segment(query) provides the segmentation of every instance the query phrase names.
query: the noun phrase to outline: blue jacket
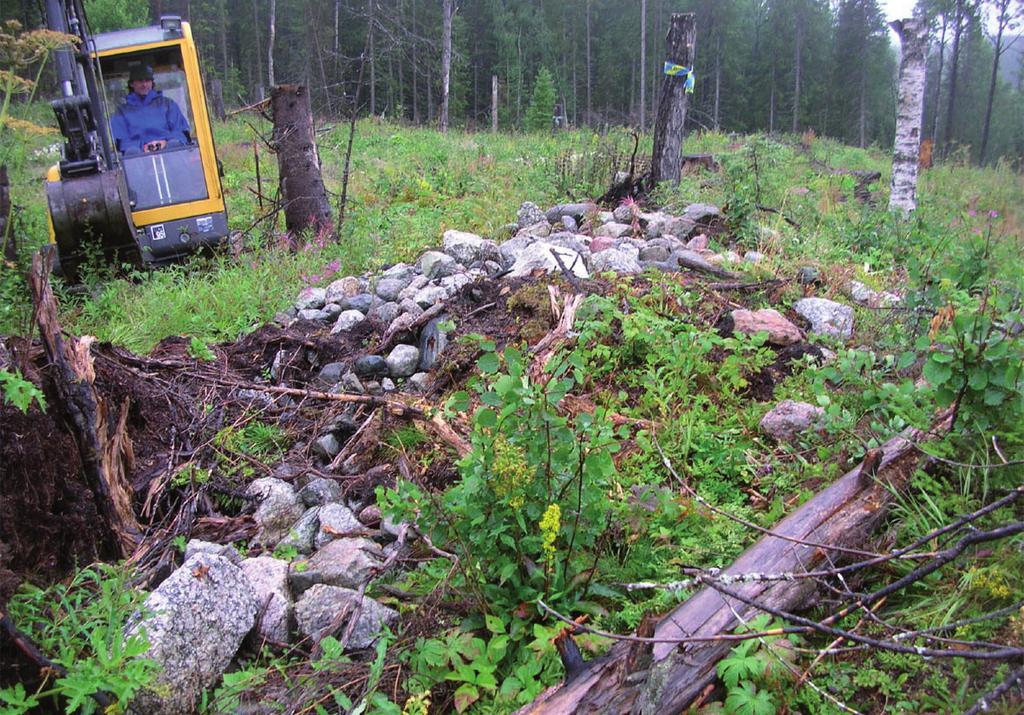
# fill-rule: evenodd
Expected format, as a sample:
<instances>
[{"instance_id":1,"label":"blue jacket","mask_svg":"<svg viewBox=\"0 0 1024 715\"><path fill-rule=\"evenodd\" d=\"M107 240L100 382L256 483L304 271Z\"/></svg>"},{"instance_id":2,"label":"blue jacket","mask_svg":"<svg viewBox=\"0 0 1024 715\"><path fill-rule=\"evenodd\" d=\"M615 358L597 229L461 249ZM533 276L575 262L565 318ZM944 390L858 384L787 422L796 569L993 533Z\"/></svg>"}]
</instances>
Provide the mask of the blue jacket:
<instances>
[{"instance_id":1,"label":"blue jacket","mask_svg":"<svg viewBox=\"0 0 1024 715\"><path fill-rule=\"evenodd\" d=\"M120 151L131 153L142 151L145 144L157 140L166 140L172 143L184 144L188 142L189 125L187 120L176 103L171 99L163 96L162 92L153 89L143 98L133 92L128 94L123 104L119 107L110 120L111 132Z\"/></svg>"}]
</instances>

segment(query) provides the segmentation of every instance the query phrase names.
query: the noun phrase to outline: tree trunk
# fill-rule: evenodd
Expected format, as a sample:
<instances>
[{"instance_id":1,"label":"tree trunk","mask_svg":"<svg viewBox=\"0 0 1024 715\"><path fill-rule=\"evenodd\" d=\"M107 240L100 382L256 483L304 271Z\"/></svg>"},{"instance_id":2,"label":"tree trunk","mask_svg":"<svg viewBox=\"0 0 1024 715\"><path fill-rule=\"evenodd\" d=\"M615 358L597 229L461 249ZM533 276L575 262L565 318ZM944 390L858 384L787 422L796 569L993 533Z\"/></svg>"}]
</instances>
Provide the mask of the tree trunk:
<instances>
[{"instance_id":1,"label":"tree trunk","mask_svg":"<svg viewBox=\"0 0 1024 715\"><path fill-rule=\"evenodd\" d=\"M369 83L369 92L370 112L371 116L375 116L377 112L376 93L375 31L375 0L367 0L368 24L368 54L367 61L369 65L370 74Z\"/></svg>"},{"instance_id":2,"label":"tree trunk","mask_svg":"<svg viewBox=\"0 0 1024 715\"><path fill-rule=\"evenodd\" d=\"M220 0L218 4L219 23L219 36L221 47L221 79L228 79L229 62L228 55L229 44L227 34L228 22L227 15L226 0Z\"/></svg>"},{"instance_id":3,"label":"tree trunk","mask_svg":"<svg viewBox=\"0 0 1024 715\"><path fill-rule=\"evenodd\" d=\"M419 90L418 85L419 67L417 57L418 39L418 31L416 15L417 0L412 0L412 10L411 14L412 30L412 45L411 49L412 61L412 120L415 125L421 124L421 117L419 109Z\"/></svg>"},{"instance_id":4,"label":"tree trunk","mask_svg":"<svg viewBox=\"0 0 1024 715\"><path fill-rule=\"evenodd\" d=\"M13 264L17 262L18 253L15 235L10 225L11 204L10 199L10 184L7 165L3 163L0 167L0 241L3 245L2 257Z\"/></svg>"},{"instance_id":5,"label":"tree trunk","mask_svg":"<svg viewBox=\"0 0 1024 715\"><path fill-rule=\"evenodd\" d=\"M901 58L899 74L899 92L889 208L890 211L900 209L906 217L916 209L916 194L923 113L923 106L927 69L928 29L924 20L919 17L889 23L901 39Z\"/></svg>"},{"instance_id":6,"label":"tree trunk","mask_svg":"<svg viewBox=\"0 0 1024 715\"><path fill-rule=\"evenodd\" d=\"M933 142L933 146L938 140L939 117L941 110L941 100L942 78L944 66L945 44L946 31L948 22L948 17L944 12L940 40L940 44L939 49L935 96L933 105L932 128L930 136Z\"/></svg>"},{"instance_id":7,"label":"tree trunk","mask_svg":"<svg viewBox=\"0 0 1024 715\"><path fill-rule=\"evenodd\" d=\"M663 641L652 643L620 641L604 656L588 662L565 683L542 693L533 703L522 708L516 715L567 715L580 712L622 715L629 713L681 713L717 678L716 665L735 645L727 640L700 640L730 632L759 612L756 608L706 587L678 606L656 624L641 624L642 635ZM859 547L885 516L888 507L905 486L919 464L920 453L914 443L926 438L926 433L909 429L906 437L896 437L882 446L881 460L871 478L863 478L864 464L855 468L800 507L745 552L721 575L728 576L757 573L801 573L833 563L842 553L804 545L809 542L847 549ZM789 612L806 606L816 590L812 579L795 579L791 581L749 581L730 588L742 596ZM948 419L936 431L948 428Z\"/></svg>"},{"instance_id":8,"label":"tree trunk","mask_svg":"<svg viewBox=\"0 0 1024 715\"><path fill-rule=\"evenodd\" d=\"M253 21L256 64L256 83L255 92L257 101L262 101L264 93L263 52L261 45L261 40L260 23L258 9L258 0L253 0L252 4L253 12Z\"/></svg>"},{"instance_id":9,"label":"tree trunk","mask_svg":"<svg viewBox=\"0 0 1024 715\"><path fill-rule=\"evenodd\" d=\"M498 130L498 79L497 75L492 75L491 86L491 131L495 134Z\"/></svg>"},{"instance_id":10,"label":"tree trunk","mask_svg":"<svg viewBox=\"0 0 1024 715\"><path fill-rule=\"evenodd\" d=\"M268 53L267 57L268 79L268 86L272 89L272 94L276 84L274 66L274 49L276 33L276 0L270 0L269 9L268 38Z\"/></svg>"},{"instance_id":11,"label":"tree trunk","mask_svg":"<svg viewBox=\"0 0 1024 715\"><path fill-rule=\"evenodd\" d=\"M592 35L591 14L591 0L586 0L586 106L586 116L585 121L589 126L592 121L592 58L591 39Z\"/></svg>"},{"instance_id":12,"label":"tree trunk","mask_svg":"<svg viewBox=\"0 0 1024 715\"><path fill-rule=\"evenodd\" d=\"M215 118L221 121L225 120L225 109L223 95L223 82L218 78L214 78L210 80L210 99Z\"/></svg>"},{"instance_id":13,"label":"tree trunk","mask_svg":"<svg viewBox=\"0 0 1024 715\"><path fill-rule=\"evenodd\" d=\"M114 410L94 388L95 375L90 352L91 339L69 337L66 343L59 323L57 304L49 282L51 254L36 253L33 257L30 281L36 318L45 354L54 369L52 373L59 400L54 407L63 413L77 445L85 478L108 533L107 541L110 552L121 558L129 556L139 541L141 530L135 518L131 503L131 489L127 480L127 472L132 466L135 457L125 428L129 406L127 397L118 410Z\"/></svg>"},{"instance_id":14,"label":"tree trunk","mask_svg":"<svg viewBox=\"0 0 1024 715\"><path fill-rule=\"evenodd\" d=\"M997 4L998 16L998 29L994 49L994 53L988 93L983 133L979 157L979 164L984 165L986 160L993 106L998 76L998 71L1001 55L1003 51L1003 39L1004 31L1009 21L1009 5L1012 0L998 0Z\"/></svg>"},{"instance_id":15,"label":"tree trunk","mask_svg":"<svg viewBox=\"0 0 1024 715\"><path fill-rule=\"evenodd\" d=\"M955 116L955 108L958 70L960 55L960 45L963 26L963 0L957 0L954 31L954 37L952 51L952 60L949 84L950 88L947 100L946 125L944 129L944 139L942 149L943 157L948 153L949 145L953 135L953 124Z\"/></svg>"},{"instance_id":16,"label":"tree trunk","mask_svg":"<svg viewBox=\"0 0 1024 715\"><path fill-rule=\"evenodd\" d=\"M455 0L443 0L443 29L442 33L441 102L439 128L441 132L447 133L449 124L449 95L451 75L452 49L452 31L453 17L456 10Z\"/></svg>"},{"instance_id":17,"label":"tree trunk","mask_svg":"<svg viewBox=\"0 0 1024 715\"><path fill-rule=\"evenodd\" d=\"M284 204L286 227L293 238L308 228L320 233L332 227L332 216L322 177L315 136L308 89L301 85L280 85L271 91L271 107L274 127L273 136L278 158L281 196Z\"/></svg>"},{"instance_id":18,"label":"tree trunk","mask_svg":"<svg viewBox=\"0 0 1024 715\"><path fill-rule=\"evenodd\" d=\"M640 131L643 132L646 128L646 69L647 47L647 0L641 0L641 15L640 62L640 108L639 115Z\"/></svg>"},{"instance_id":19,"label":"tree trunk","mask_svg":"<svg viewBox=\"0 0 1024 715\"><path fill-rule=\"evenodd\" d=\"M681 177L682 161L681 157L688 99L686 91L686 75L666 75L662 83L657 114L655 118L654 141L652 156L652 183L667 180L677 184ZM695 15L691 13L674 13L672 17L666 43L666 56L668 62L692 69L696 35Z\"/></svg>"},{"instance_id":20,"label":"tree trunk","mask_svg":"<svg viewBox=\"0 0 1024 715\"><path fill-rule=\"evenodd\" d=\"M859 129L859 148L866 148L866 106L867 84L867 72L864 66L864 62L866 58L862 58L861 63L859 109L858 131Z\"/></svg>"},{"instance_id":21,"label":"tree trunk","mask_svg":"<svg viewBox=\"0 0 1024 715\"><path fill-rule=\"evenodd\" d=\"M802 52L804 35L803 18L799 8L797 8L795 44L794 49L794 95L793 99L791 133L796 134L799 130L799 118L801 91L802 67Z\"/></svg>"},{"instance_id":22,"label":"tree trunk","mask_svg":"<svg viewBox=\"0 0 1024 715\"><path fill-rule=\"evenodd\" d=\"M720 103L721 81L721 36L719 33L716 37L715 72L715 83L713 113L713 126L715 131L720 130Z\"/></svg>"},{"instance_id":23,"label":"tree trunk","mask_svg":"<svg viewBox=\"0 0 1024 715\"><path fill-rule=\"evenodd\" d=\"M773 135L775 131L776 95L776 84L775 80L776 76L775 64L773 62L770 72L770 91L769 114L769 135Z\"/></svg>"}]
</instances>

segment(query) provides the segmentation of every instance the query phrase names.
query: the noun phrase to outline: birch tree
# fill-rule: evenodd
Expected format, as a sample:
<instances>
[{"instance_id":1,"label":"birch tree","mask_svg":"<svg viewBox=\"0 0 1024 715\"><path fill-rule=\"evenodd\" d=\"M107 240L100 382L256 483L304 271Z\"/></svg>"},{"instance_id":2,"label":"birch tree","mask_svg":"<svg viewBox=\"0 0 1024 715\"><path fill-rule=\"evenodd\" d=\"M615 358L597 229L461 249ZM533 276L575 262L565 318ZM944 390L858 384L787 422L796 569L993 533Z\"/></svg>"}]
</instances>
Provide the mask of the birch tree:
<instances>
[{"instance_id":1,"label":"birch tree","mask_svg":"<svg viewBox=\"0 0 1024 715\"><path fill-rule=\"evenodd\" d=\"M889 209L902 211L905 217L916 209L916 192L927 63L928 27L924 18L916 17L889 23L901 40L901 53L896 128Z\"/></svg>"}]
</instances>

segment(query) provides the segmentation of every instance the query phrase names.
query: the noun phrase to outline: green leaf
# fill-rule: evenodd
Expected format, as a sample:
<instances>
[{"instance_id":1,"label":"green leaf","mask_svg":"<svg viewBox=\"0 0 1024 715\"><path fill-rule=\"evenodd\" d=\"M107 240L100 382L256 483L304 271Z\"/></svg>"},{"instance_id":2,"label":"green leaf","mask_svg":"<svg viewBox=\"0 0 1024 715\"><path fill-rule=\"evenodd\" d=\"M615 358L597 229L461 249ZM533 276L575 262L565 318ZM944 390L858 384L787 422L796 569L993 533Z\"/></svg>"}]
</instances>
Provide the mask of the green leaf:
<instances>
[{"instance_id":1,"label":"green leaf","mask_svg":"<svg viewBox=\"0 0 1024 715\"><path fill-rule=\"evenodd\" d=\"M917 360L917 353L913 351L906 351L901 354L897 362L897 368L900 370L904 370L910 367Z\"/></svg>"},{"instance_id":2,"label":"green leaf","mask_svg":"<svg viewBox=\"0 0 1024 715\"><path fill-rule=\"evenodd\" d=\"M470 403L470 397L467 391L458 391L451 395L447 402L447 407L454 412L465 412L469 409Z\"/></svg>"},{"instance_id":3,"label":"green leaf","mask_svg":"<svg viewBox=\"0 0 1024 715\"><path fill-rule=\"evenodd\" d=\"M939 351L934 351L929 354L929 360L938 363L947 364L953 362L954 356L953 354Z\"/></svg>"},{"instance_id":4,"label":"green leaf","mask_svg":"<svg viewBox=\"0 0 1024 715\"><path fill-rule=\"evenodd\" d=\"M468 708L480 698L480 694L477 688L471 684L465 683L458 688L454 694L454 701L456 709L459 713L465 712Z\"/></svg>"},{"instance_id":5,"label":"green leaf","mask_svg":"<svg viewBox=\"0 0 1024 715\"><path fill-rule=\"evenodd\" d=\"M493 634L506 634L506 627L504 621L500 618L496 616L487 614L489 615L485 615L485 623L488 631Z\"/></svg>"},{"instance_id":6,"label":"green leaf","mask_svg":"<svg viewBox=\"0 0 1024 715\"><path fill-rule=\"evenodd\" d=\"M493 374L497 372L500 366L500 361L498 355L492 352L486 353L478 359L477 366L484 374Z\"/></svg>"},{"instance_id":7,"label":"green leaf","mask_svg":"<svg viewBox=\"0 0 1024 715\"><path fill-rule=\"evenodd\" d=\"M1002 390L993 388L985 391L983 399L985 405L990 406L998 406L1004 402L1006 395Z\"/></svg>"},{"instance_id":8,"label":"green leaf","mask_svg":"<svg viewBox=\"0 0 1024 715\"><path fill-rule=\"evenodd\" d=\"M478 409L476 416L476 426L489 429L497 427L498 422L497 414L493 409L487 408Z\"/></svg>"},{"instance_id":9,"label":"green leaf","mask_svg":"<svg viewBox=\"0 0 1024 715\"><path fill-rule=\"evenodd\" d=\"M983 390L988 385L989 379L988 371L983 368L977 367L971 371L968 382L969 386L972 390L979 391Z\"/></svg>"},{"instance_id":10,"label":"green leaf","mask_svg":"<svg viewBox=\"0 0 1024 715\"><path fill-rule=\"evenodd\" d=\"M952 375L952 369L950 365L934 361L934 353L925 364L923 370L923 375L930 384L935 387L940 387L949 380Z\"/></svg>"}]
</instances>

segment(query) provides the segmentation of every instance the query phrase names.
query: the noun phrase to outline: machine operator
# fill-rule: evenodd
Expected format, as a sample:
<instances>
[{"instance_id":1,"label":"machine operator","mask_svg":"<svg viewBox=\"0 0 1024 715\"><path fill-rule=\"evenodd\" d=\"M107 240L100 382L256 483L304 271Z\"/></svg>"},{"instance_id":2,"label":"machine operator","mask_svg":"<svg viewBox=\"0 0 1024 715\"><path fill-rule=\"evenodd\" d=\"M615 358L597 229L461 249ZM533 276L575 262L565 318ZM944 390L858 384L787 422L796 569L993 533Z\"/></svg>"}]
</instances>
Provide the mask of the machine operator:
<instances>
[{"instance_id":1,"label":"machine operator","mask_svg":"<svg viewBox=\"0 0 1024 715\"><path fill-rule=\"evenodd\" d=\"M131 67L128 84L129 92L110 120L111 131L118 150L123 153L154 152L162 150L169 145L189 144L189 124L176 102L155 89L153 71L149 66L141 64Z\"/></svg>"}]
</instances>

